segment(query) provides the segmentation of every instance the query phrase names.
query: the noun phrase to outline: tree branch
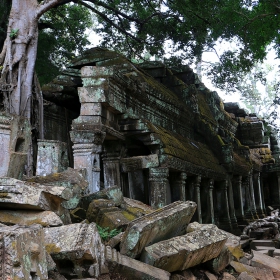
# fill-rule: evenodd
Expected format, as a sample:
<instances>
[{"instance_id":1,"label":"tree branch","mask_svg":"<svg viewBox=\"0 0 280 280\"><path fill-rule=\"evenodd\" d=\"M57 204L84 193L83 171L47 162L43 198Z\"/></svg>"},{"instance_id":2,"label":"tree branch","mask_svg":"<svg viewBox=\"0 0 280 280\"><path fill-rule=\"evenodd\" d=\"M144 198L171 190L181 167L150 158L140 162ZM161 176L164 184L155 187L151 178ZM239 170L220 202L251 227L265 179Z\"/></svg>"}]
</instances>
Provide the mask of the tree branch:
<instances>
[{"instance_id":1,"label":"tree branch","mask_svg":"<svg viewBox=\"0 0 280 280\"><path fill-rule=\"evenodd\" d=\"M133 21L140 24L143 22L141 21L137 18L129 16L126 14L125 14L119 10L116 9L100 1L96 0L83 0L86 1L90 2L99 6L101 6L115 13L116 14L117 14L131 21ZM78 0L76 0L73 2L80 3L80 1Z\"/></svg>"},{"instance_id":2,"label":"tree branch","mask_svg":"<svg viewBox=\"0 0 280 280\"><path fill-rule=\"evenodd\" d=\"M130 33L116 24L104 14L88 4L82 1L79 1L79 5L80 4L88 8L98 15L99 16L104 20L109 23L119 31L124 34L136 41L140 43L142 43L142 40L141 40Z\"/></svg>"},{"instance_id":3,"label":"tree branch","mask_svg":"<svg viewBox=\"0 0 280 280\"><path fill-rule=\"evenodd\" d=\"M60 5L61 5L72 2L71 0L45 0L39 5L37 10L36 17L38 19L46 12L50 10L51 8L56 7Z\"/></svg>"}]
</instances>

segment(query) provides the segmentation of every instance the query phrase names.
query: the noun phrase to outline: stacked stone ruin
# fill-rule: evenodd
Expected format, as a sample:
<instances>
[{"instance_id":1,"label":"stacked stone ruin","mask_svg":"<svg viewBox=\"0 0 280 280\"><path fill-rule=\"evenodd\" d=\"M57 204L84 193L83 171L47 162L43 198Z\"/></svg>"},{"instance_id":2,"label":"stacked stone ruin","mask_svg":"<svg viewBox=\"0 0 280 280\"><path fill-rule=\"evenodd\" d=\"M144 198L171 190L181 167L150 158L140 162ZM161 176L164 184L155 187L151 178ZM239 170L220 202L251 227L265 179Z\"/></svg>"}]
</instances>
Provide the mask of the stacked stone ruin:
<instances>
[{"instance_id":1,"label":"stacked stone ruin","mask_svg":"<svg viewBox=\"0 0 280 280\"><path fill-rule=\"evenodd\" d=\"M35 157L36 177L26 178L27 152L32 130L26 119L1 113L0 118L0 224L0 261L0 279L94 279L105 276L114 279L184 279L177 276L176 271L185 271L202 263L213 273L220 273L233 259L237 262L243 255L238 238L228 232L238 235L248 223L267 216L267 206L278 207L280 203L280 151L275 133L263 120L241 108L237 103L223 103L218 94L206 88L189 67L169 68L159 62L150 62L134 64L121 55L105 49L93 48L72 62L68 70L49 84L43 87L44 100L44 139L37 139L37 146L33 148ZM99 235L96 225L124 231L119 238L110 240L106 247Z\"/></svg>"}]
</instances>

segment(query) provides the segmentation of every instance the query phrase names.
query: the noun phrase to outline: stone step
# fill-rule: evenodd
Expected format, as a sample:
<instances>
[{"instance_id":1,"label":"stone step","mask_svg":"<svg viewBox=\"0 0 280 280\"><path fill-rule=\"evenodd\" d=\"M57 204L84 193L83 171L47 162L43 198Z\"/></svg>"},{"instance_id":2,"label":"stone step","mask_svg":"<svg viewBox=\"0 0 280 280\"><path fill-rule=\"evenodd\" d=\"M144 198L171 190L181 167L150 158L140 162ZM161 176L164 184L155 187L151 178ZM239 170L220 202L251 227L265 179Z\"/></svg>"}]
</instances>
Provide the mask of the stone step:
<instances>
[{"instance_id":1,"label":"stone step","mask_svg":"<svg viewBox=\"0 0 280 280\"><path fill-rule=\"evenodd\" d=\"M268 247L276 248L275 247L275 245L273 241L271 240L253 240L250 244L251 249L256 249L257 246Z\"/></svg>"},{"instance_id":2,"label":"stone step","mask_svg":"<svg viewBox=\"0 0 280 280\"><path fill-rule=\"evenodd\" d=\"M268 236L269 234L269 233L274 229L270 227L268 228L260 228L254 231L251 231L249 235L251 237L249 238L253 238L260 239L265 237L263 236Z\"/></svg>"}]
</instances>

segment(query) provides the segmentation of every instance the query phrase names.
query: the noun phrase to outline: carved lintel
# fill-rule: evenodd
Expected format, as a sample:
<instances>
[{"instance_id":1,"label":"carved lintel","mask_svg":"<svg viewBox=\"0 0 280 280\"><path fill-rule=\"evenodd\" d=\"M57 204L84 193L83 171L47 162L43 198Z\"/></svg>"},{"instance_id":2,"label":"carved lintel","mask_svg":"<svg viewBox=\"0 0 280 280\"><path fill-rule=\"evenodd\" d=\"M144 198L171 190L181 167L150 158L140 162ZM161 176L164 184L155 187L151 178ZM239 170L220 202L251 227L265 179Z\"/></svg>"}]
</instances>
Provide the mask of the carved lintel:
<instances>
[{"instance_id":1,"label":"carved lintel","mask_svg":"<svg viewBox=\"0 0 280 280\"><path fill-rule=\"evenodd\" d=\"M135 170L143 169L148 168L157 167L159 166L159 162L158 155L154 154L146 156L138 156L129 158L125 158L121 159L121 164L122 172L131 172Z\"/></svg>"}]
</instances>

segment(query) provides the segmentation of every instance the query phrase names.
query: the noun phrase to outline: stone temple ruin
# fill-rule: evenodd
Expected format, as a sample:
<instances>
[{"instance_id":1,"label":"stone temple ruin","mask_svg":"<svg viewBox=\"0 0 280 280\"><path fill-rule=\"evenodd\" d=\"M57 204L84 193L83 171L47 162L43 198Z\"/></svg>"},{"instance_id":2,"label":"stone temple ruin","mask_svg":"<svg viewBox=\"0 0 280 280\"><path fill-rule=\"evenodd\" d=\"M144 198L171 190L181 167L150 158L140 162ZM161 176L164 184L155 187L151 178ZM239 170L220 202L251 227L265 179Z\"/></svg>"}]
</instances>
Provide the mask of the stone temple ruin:
<instances>
[{"instance_id":1,"label":"stone temple ruin","mask_svg":"<svg viewBox=\"0 0 280 280\"><path fill-rule=\"evenodd\" d=\"M65 73L43 87L44 105L44 139L37 139L37 144L34 148L36 176L28 179L25 175L28 146L30 142L30 125L25 119L5 114L0 115L0 223L0 264L0 279L170 279L201 279L188 277L189 269L203 263L212 273L219 273L234 259L237 264L231 266L238 272L238 260L245 255L240 246L240 238L231 234L240 235L249 222L266 217L269 205L275 208L280 206L280 151L275 133L265 122L253 114L249 114L236 103L223 103L217 93L206 88L188 66L172 69L159 62L149 62L134 64L121 55L105 49L94 48L75 59ZM101 241L96 225L124 231L119 238L111 239L105 246ZM274 279L280 272L280 265L273 267Z\"/></svg>"}]
</instances>

